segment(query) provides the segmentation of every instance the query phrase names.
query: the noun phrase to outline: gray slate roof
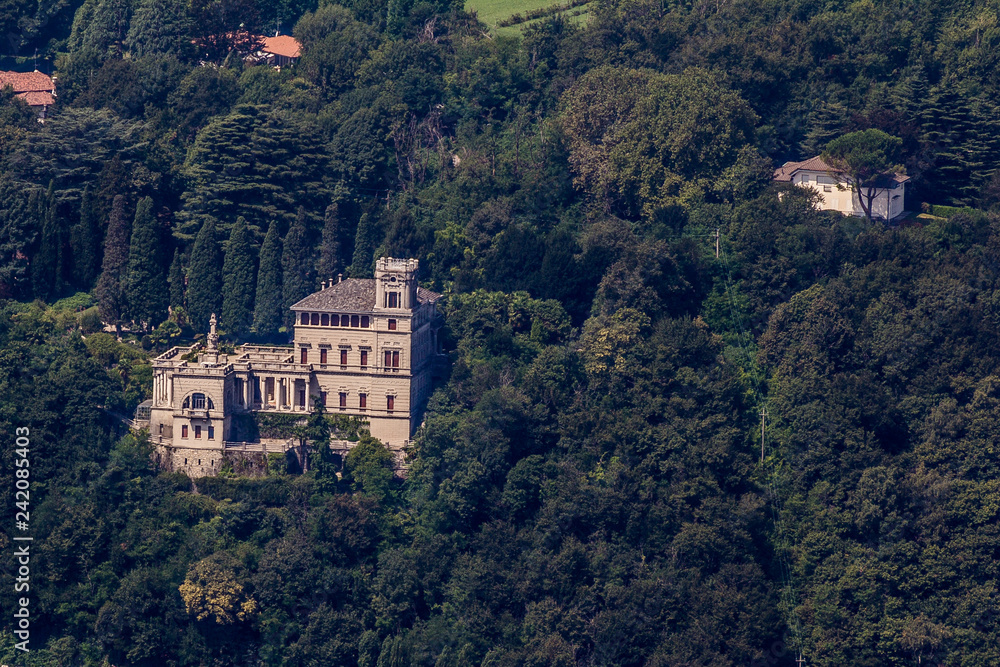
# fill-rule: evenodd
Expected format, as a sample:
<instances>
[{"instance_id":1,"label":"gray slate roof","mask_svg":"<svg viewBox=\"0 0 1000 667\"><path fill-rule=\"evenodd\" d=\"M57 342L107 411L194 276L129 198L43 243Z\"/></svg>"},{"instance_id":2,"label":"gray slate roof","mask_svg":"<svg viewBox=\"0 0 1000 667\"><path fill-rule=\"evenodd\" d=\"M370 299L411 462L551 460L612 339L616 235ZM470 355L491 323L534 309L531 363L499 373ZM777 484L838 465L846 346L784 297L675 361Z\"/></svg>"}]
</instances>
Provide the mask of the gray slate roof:
<instances>
[{"instance_id":1,"label":"gray slate roof","mask_svg":"<svg viewBox=\"0 0 1000 667\"><path fill-rule=\"evenodd\" d=\"M333 312L371 312L375 305L376 283L374 279L348 279L308 296L291 306L292 310L322 311ZM437 302L441 295L437 293L418 286L417 291L417 299L420 304Z\"/></svg>"}]
</instances>

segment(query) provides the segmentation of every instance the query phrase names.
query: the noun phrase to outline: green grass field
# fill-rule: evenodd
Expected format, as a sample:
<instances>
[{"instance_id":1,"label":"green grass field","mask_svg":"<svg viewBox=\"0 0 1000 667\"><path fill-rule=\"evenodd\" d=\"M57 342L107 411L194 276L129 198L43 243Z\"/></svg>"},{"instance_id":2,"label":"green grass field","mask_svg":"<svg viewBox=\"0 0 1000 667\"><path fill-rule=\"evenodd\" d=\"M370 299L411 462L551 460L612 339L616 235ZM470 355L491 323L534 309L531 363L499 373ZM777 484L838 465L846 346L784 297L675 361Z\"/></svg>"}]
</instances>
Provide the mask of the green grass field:
<instances>
[{"instance_id":1,"label":"green grass field","mask_svg":"<svg viewBox=\"0 0 1000 667\"><path fill-rule=\"evenodd\" d=\"M496 23L515 14L524 14L536 10L563 4L557 0L467 0L466 5L466 10L476 12L480 20L490 27L492 31L498 34L519 34L524 27L537 21L537 19L513 26L498 28ZM575 23L585 21L588 15L587 5L568 10L570 20Z\"/></svg>"}]
</instances>

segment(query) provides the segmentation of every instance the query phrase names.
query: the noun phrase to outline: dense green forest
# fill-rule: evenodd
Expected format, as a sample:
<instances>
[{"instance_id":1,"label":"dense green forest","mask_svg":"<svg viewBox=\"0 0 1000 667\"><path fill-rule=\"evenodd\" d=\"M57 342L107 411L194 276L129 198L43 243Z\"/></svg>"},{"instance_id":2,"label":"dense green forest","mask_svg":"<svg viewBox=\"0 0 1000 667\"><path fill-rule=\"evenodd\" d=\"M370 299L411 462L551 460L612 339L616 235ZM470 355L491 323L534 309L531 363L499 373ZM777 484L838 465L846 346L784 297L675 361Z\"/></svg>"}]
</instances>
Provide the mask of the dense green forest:
<instances>
[{"instance_id":1,"label":"dense green forest","mask_svg":"<svg viewBox=\"0 0 1000 667\"><path fill-rule=\"evenodd\" d=\"M993 1L595 0L585 25L548 15L514 36L496 36L455 1L173 0L11 0L0 5L5 66L54 72L59 96L44 125L10 90L0 92L0 417L3 470L15 470L14 428L31 429L31 653L18 652L9 614L0 627L0 663L15 665L223 666L700 665L991 665L1000 664L1000 170L1000 5ZM192 479L155 470L145 434L126 432L117 418L150 394L150 355L205 331L210 313L219 313L224 342L287 341L287 307L336 274L365 278L380 255L420 258L423 284L442 293L451 371L434 393L401 480L385 447L365 436L342 462L316 451L311 472ZM912 217L896 226L819 211L807 190L771 182L775 165L818 155L837 136L870 128L899 137ZM272 34L277 27L302 43L300 61L282 69L248 64L249 34ZM14 483L4 483L3 609L14 609ZM318 446L330 435L319 415L302 432Z\"/></svg>"}]
</instances>

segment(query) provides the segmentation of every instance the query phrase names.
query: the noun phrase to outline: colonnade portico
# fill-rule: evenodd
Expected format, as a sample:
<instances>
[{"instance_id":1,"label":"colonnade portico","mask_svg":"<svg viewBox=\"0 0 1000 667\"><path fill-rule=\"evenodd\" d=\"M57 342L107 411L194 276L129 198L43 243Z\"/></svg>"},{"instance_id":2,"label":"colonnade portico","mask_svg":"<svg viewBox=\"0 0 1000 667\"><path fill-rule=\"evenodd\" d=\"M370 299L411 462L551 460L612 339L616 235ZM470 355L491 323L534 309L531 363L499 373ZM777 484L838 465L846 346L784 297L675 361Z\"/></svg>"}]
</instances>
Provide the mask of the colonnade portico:
<instances>
[{"instance_id":1,"label":"colonnade portico","mask_svg":"<svg viewBox=\"0 0 1000 667\"><path fill-rule=\"evenodd\" d=\"M243 405L249 408L260 410L283 410L308 412L312 407L309 376L298 373L291 375L275 373L252 371L248 376L248 381L244 383L243 392ZM298 395L298 383L302 383L302 391L304 395Z\"/></svg>"}]
</instances>

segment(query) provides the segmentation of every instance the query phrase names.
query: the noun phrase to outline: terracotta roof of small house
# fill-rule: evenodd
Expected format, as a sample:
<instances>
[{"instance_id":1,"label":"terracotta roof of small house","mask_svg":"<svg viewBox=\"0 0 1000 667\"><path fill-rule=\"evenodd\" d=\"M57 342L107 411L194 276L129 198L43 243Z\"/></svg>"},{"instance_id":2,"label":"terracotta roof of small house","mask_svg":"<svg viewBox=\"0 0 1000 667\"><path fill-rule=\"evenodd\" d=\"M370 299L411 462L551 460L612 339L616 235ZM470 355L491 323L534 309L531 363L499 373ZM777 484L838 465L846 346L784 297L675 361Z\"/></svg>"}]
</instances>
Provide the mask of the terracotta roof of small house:
<instances>
[{"instance_id":1,"label":"terracotta roof of small house","mask_svg":"<svg viewBox=\"0 0 1000 667\"><path fill-rule=\"evenodd\" d=\"M794 173L799 170L804 170L826 172L834 172L839 171L826 164L821 158L821 156L816 156L801 162L787 162L774 171L774 179L781 182L790 182Z\"/></svg>"},{"instance_id":2,"label":"terracotta roof of small house","mask_svg":"<svg viewBox=\"0 0 1000 667\"><path fill-rule=\"evenodd\" d=\"M775 181L782 182L791 182L795 173L799 171L808 171L832 173L841 173L841 170L832 167L822 160L821 156L817 156L800 162L787 162L775 170L773 177ZM910 177L903 174L894 174L891 180L897 183L903 183L909 181ZM878 183L876 187L885 187L885 183Z\"/></svg>"},{"instance_id":3,"label":"terracotta roof of small house","mask_svg":"<svg viewBox=\"0 0 1000 667\"><path fill-rule=\"evenodd\" d=\"M263 46L260 50L263 52L285 57L296 58L300 57L300 44L294 37L287 35L281 35L273 37L265 37L263 41Z\"/></svg>"},{"instance_id":4,"label":"terracotta roof of small house","mask_svg":"<svg viewBox=\"0 0 1000 667\"><path fill-rule=\"evenodd\" d=\"M54 104L55 100L53 96L50 92L26 92L17 94L18 97L24 100L28 105L33 107L42 106L50 106Z\"/></svg>"},{"instance_id":5,"label":"terracotta roof of small house","mask_svg":"<svg viewBox=\"0 0 1000 667\"><path fill-rule=\"evenodd\" d=\"M328 311L369 312L375 307L376 283L375 279L347 279L308 296L291 306L291 310ZM420 304L436 302L441 296L439 293L417 286L417 299Z\"/></svg>"},{"instance_id":6,"label":"terracotta roof of small house","mask_svg":"<svg viewBox=\"0 0 1000 667\"><path fill-rule=\"evenodd\" d=\"M37 70L32 72L22 72L0 71L0 88L10 85L15 93L36 92L51 92L55 90L55 85L51 77Z\"/></svg>"}]
</instances>

